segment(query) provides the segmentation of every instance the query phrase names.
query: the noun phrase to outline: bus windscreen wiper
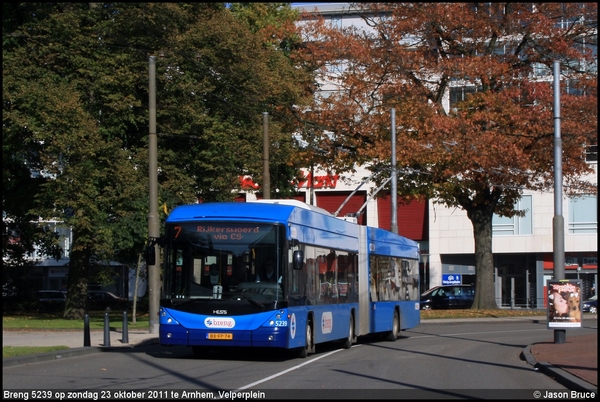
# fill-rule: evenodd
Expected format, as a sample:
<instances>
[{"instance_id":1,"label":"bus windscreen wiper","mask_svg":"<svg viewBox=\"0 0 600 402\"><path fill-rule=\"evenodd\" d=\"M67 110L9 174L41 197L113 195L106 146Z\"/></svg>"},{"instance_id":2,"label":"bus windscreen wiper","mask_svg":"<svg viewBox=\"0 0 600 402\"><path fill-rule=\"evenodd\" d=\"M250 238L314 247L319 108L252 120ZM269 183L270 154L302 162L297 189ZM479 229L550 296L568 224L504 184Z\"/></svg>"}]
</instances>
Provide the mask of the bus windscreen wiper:
<instances>
[{"instance_id":1,"label":"bus windscreen wiper","mask_svg":"<svg viewBox=\"0 0 600 402\"><path fill-rule=\"evenodd\" d=\"M247 295L242 293L236 293L233 297L233 298L237 298L237 300L240 300L242 298L246 300L252 304L262 309L263 310L265 310L265 305L259 302Z\"/></svg>"}]
</instances>

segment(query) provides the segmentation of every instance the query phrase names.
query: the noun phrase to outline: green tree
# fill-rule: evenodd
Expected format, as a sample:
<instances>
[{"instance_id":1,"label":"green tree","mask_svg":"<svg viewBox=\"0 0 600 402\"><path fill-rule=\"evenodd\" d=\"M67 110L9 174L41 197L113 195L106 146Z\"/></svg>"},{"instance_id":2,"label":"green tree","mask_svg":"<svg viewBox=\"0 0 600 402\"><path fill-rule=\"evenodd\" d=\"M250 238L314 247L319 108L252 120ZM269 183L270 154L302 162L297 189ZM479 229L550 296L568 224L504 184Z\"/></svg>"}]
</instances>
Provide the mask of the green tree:
<instances>
[{"instance_id":1,"label":"green tree","mask_svg":"<svg viewBox=\"0 0 600 402\"><path fill-rule=\"evenodd\" d=\"M64 222L73 229L70 263L66 317L78 319L84 315L89 271L114 260L134 265L147 237L148 197L148 56L157 57L157 116L159 140L159 206L166 202L169 208L184 202L231 200L239 186L239 175L249 174L259 178L262 168L262 111L272 115L271 137L276 150L273 161L290 175L294 172L294 143L289 133L292 105L301 104L307 75L293 65L289 55L294 39L293 13L288 6L236 5L229 8L221 3L13 3L3 5L3 174L3 210L13 224L50 219ZM18 189L27 202L7 202L7 189ZM25 254L33 248L34 239L22 239ZM276 177L285 189L293 177ZM40 179L30 181L31 172L39 172Z\"/></svg>"},{"instance_id":2,"label":"green tree","mask_svg":"<svg viewBox=\"0 0 600 402\"><path fill-rule=\"evenodd\" d=\"M239 176L250 175L258 182L262 182L262 112L268 112L270 116L269 132L272 148L271 156L274 175L271 182L277 187L290 191L290 182L294 177L279 176L275 173L291 166L291 174L298 170L293 159L295 143L290 134L292 106L303 101L304 89L299 83L309 82L304 72L295 68L282 44L292 42L295 26L289 22L272 23L271 13L280 16L282 8L258 3L233 3L229 13L218 8L201 11L195 18L195 24L177 37L177 42L168 48L161 48L157 64L157 119L159 123L159 161L161 169L159 178L163 191L173 194L181 194L181 202L231 200L237 193L230 191L239 187ZM185 181L190 183L182 193L181 186ZM295 18L288 8L287 18Z\"/></svg>"},{"instance_id":3,"label":"green tree","mask_svg":"<svg viewBox=\"0 0 600 402\"><path fill-rule=\"evenodd\" d=\"M561 61L561 127L565 188L574 192L597 192L597 184L581 182L581 177L593 171L585 159L586 146L597 145L597 58L594 50L597 45L597 4L590 3L353 3L352 7L362 16L364 25L336 27L321 18L307 17L302 25L306 45L299 60L319 73L322 83L336 85L338 90L329 92L304 113L305 127L327 152L326 166L339 171L351 170L355 163L370 165L375 171L387 172L378 176L380 182L389 177L390 161L387 157L390 143L390 109L395 108L398 134L396 152L399 169L398 192L403 196L426 196L436 202L465 210L473 226L477 281L474 309L496 309L493 284L492 219L494 214L507 217L523 214L514 208L524 189L545 191L553 188L553 145L554 119L552 70L555 59Z\"/></svg>"}]
</instances>

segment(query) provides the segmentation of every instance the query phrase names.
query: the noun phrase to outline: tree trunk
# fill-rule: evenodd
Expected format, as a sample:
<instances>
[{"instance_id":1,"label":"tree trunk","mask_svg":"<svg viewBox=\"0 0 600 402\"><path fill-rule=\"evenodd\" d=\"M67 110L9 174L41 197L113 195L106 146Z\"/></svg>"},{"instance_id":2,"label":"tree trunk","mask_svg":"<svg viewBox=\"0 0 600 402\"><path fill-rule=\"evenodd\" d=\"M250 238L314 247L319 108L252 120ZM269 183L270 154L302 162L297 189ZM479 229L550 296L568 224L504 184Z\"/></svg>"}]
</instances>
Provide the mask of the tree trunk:
<instances>
[{"instance_id":1,"label":"tree trunk","mask_svg":"<svg viewBox=\"0 0 600 402\"><path fill-rule=\"evenodd\" d=\"M90 256L89 250L80 248L75 246L72 250L70 256L69 272L68 276L67 297L64 314L62 315L67 319L83 319L87 309L88 276ZM77 235L75 231L73 233L73 245L77 245Z\"/></svg>"},{"instance_id":2,"label":"tree trunk","mask_svg":"<svg viewBox=\"0 0 600 402\"><path fill-rule=\"evenodd\" d=\"M476 277L475 297L472 305L472 309L487 309L492 310L499 309L495 299L494 278L494 262L492 248L492 228L493 208L480 208L466 212L473 226L475 249Z\"/></svg>"}]
</instances>

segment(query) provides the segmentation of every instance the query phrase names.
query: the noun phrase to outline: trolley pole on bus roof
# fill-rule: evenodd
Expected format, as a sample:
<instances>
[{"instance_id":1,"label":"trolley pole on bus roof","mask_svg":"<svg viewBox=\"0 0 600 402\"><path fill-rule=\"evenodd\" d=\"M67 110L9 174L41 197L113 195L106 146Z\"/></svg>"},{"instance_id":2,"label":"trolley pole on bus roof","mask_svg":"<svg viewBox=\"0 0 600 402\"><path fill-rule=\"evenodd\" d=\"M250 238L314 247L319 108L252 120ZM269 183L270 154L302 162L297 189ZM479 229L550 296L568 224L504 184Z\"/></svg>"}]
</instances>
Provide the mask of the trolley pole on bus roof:
<instances>
[{"instance_id":1,"label":"trolley pole on bus roof","mask_svg":"<svg viewBox=\"0 0 600 402\"><path fill-rule=\"evenodd\" d=\"M554 208L555 214L553 220L553 250L554 280L558 280L565 279L565 275L564 266L565 262L564 249L564 219L562 215L562 148L560 126L560 62L555 60L554 65ZM554 329L554 342L558 344L562 344L566 343L566 329Z\"/></svg>"},{"instance_id":2,"label":"trolley pole on bus roof","mask_svg":"<svg viewBox=\"0 0 600 402\"><path fill-rule=\"evenodd\" d=\"M159 332L159 317L160 285L159 262L158 250L156 242L160 235L160 231L158 211L157 157L156 109L156 88L155 57L150 55L149 60L149 170L149 203L148 226L149 245L154 256L149 258L151 261L147 261L149 293L149 333L154 334Z\"/></svg>"}]
</instances>

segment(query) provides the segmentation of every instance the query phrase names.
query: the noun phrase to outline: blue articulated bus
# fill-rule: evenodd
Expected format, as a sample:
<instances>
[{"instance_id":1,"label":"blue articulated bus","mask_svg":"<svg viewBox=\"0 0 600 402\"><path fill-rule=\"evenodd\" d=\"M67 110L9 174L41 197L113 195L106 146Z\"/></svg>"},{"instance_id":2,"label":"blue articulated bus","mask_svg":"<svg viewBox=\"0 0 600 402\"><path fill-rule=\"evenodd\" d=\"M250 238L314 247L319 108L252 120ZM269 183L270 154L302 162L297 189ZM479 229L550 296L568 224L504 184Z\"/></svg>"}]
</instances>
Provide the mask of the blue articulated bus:
<instances>
[{"instance_id":1,"label":"blue articulated bus","mask_svg":"<svg viewBox=\"0 0 600 402\"><path fill-rule=\"evenodd\" d=\"M209 350L224 347L279 348L301 358L315 352L316 345L326 342L339 341L344 348L350 348L360 335L379 335L384 339L395 341L401 331L416 327L420 322L419 294L418 243L382 229L365 226L337 217L322 209L294 200L261 200L256 202L234 203L209 203L179 206L169 214L165 227L163 286L160 306L159 333L160 345L189 345L195 354L201 356Z\"/></svg>"}]
</instances>

